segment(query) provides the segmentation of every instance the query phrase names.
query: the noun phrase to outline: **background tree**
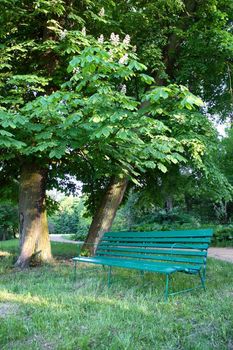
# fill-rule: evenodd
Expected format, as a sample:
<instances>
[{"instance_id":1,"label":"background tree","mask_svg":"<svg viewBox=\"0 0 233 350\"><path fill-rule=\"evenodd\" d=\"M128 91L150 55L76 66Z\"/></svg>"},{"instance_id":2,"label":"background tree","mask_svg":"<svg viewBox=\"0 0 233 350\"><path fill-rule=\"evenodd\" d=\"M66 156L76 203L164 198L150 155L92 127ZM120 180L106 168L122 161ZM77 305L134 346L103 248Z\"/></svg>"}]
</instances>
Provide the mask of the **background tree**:
<instances>
[{"instance_id":1,"label":"background tree","mask_svg":"<svg viewBox=\"0 0 233 350\"><path fill-rule=\"evenodd\" d=\"M49 222L51 229L51 233L60 234L72 234L76 236L79 240L85 238L88 229L89 223L90 225L89 219L85 217L85 213L84 202L82 198L75 198L71 196L62 199L59 204L58 210L54 214L49 217Z\"/></svg>"},{"instance_id":2,"label":"background tree","mask_svg":"<svg viewBox=\"0 0 233 350\"><path fill-rule=\"evenodd\" d=\"M5 203L0 205L0 240L4 240L8 239L15 238L16 235L18 230L18 212L17 207L12 205L12 203Z\"/></svg>"}]
</instances>

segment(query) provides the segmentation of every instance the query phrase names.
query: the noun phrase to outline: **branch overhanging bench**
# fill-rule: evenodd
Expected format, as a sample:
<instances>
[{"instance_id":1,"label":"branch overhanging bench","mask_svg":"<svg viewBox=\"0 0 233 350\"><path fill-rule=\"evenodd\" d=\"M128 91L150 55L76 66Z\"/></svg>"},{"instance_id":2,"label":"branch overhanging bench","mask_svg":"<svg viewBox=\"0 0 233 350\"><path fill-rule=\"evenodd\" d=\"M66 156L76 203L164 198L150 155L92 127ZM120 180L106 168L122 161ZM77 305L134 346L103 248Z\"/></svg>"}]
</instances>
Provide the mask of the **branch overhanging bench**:
<instances>
[{"instance_id":1,"label":"branch overhanging bench","mask_svg":"<svg viewBox=\"0 0 233 350\"><path fill-rule=\"evenodd\" d=\"M96 264L109 267L108 274L108 285L110 285L111 271L112 267L116 267L146 271L155 272L166 275L165 296L166 301L168 296L202 287L205 291L206 271L206 262L208 249L213 233L213 229L200 229L198 230L167 231L151 232L106 232L103 236L96 248L95 253L92 257L88 257L80 256L73 258L76 277L76 268L77 262ZM169 293L169 276L177 272L182 272L187 274L196 275L200 277L201 284L193 288L183 290L173 293Z\"/></svg>"}]
</instances>

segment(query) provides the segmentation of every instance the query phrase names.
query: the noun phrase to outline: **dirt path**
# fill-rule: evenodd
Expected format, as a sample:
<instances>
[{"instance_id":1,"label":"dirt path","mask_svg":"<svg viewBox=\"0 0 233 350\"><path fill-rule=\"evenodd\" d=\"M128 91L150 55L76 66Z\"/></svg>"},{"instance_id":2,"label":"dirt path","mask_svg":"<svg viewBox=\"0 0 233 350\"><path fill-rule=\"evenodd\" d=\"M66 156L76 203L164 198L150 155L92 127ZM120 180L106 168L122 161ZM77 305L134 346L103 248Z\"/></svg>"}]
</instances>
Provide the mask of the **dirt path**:
<instances>
[{"instance_id":1,"label":"dirt path","mask_svg":"<svg viewBox=\"0 0 233 350\"><path fill-rule=\"evenodd\" d=\"M67 239L63 237L60 235L51 234L50 236L50 240L55 242L68 243L75 244L80 243L80 241L76 241Z\"/></svg>"},{"instance_id":2,"label":"dirt path","mask_svg":"<svg viewBox=\"0 0 233 350\"><path fill-rule=\"evenodd\" d=\"M233 263L233 248L209 248L208 252L208 256L211 257L222 260L226 261L231 262Z\"/></svg>"},{"instance_id":3,"label":"dirt path","mask_svg":"<svg viewBox=\"0 0 233 350\"><path fill-rule=\"evenodd\" d=\"M211 257L222 260L226 261L231 262L233 263L233 248L209 248L208 252L208 256ZM69 240L59 235L50 235L50 237L51 241L67 243L75 244L83 242L77 241Z\"/></svg>"}]
</instances>

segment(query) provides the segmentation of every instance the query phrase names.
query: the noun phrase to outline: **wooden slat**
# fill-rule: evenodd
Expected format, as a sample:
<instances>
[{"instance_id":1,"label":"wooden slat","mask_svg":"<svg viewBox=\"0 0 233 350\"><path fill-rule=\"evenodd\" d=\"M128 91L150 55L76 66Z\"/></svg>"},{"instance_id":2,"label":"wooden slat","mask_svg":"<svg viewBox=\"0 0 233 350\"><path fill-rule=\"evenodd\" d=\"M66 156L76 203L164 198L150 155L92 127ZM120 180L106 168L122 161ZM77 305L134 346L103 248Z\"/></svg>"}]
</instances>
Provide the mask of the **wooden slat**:
<instances>
[{"instance_id":1,"label":"wooden slat","mask_svg":"<svg viewBox=\"0 0 233 350\"><path fill-rule=\"evenodd\" d=\"M132 259L112 258L104 257L95 257L91 258L85 257L78 257L73 259L75 261L79 261L110 266L122 267L132 269L138 269L146 271L154 271L160 273L171 273L177 271L194 270L198 271L200 269L200 265L191 265L175 263L153 262L144 261L140 260Z\"/></svg>"},{"instance_id":2,"label":"wooden slat","mask_svg":"<svg viewBox=\"0 0 233 350\"><path fill-rule=\"evenodd\" d=\"M203 229L201 230L189 230L165 231L135 232L106 232L104 236L107 237L139 237L137 238L144 237L150 238L175 237L204 237L210 237L214 234L212 229Z\"/></svg>"},{"instance_id":3,"label":"wooden slat","mask_svg":"<svg viewBox=\"0 0 233 350\"><path fill-rule=\"evenodd\" d=\"M127 258L127 259L118 258L110 257L100 257L107 260L118 260L118 261L122 260L129 263L129 264L132 262L138 262L138 265L158 266L162 266L173 267L173 266L183 268L188 268L199 269L200 267L200 265L199 264L195 265L194 264L190 265L186 264L169 262L165 262L161 261L162 262L157 261L153 262L153 261L140 260L132 259Z\"/></svg>"},{"instance_id":4,"label":"wooden slat","mask_svg":"<svg viewBox=\"0 0 233 350\"><path fill-rule=\"evenodd\" d=\"M142 247L161 248L169 248L171 249L173 247L177 249L199 249L201 250L208 249L209 244L180 244L178 243L174 245L170 243L171 244L165 243L152 243L148 242L150 243L127 243L127 246L136 247ZM118 246L125 245L124 241L121 245L121 243L114 242L116 243L111 243L112 247L113 245ZM101 244L105 244L106 243L101 241Z\"/></svg>"},{"instance_id":5,"label":"wooden slat","mask_svg":"<svg viewBox=\"0 0 233 350\"><path fill-rule=\"evenodd\" d=\"M138 248L132 248L127 246L119 247L119 245L111 246L113 245L108 245L100 244L97 249L97 253L100 250L119 251L131 252L138 253L143 253L160 254L180 255L185 256L183 255L192 256L201 256L205 257L207 253L206 251L183 250L178 250L172 249L166 250L168 249L158 249Z\"/></svg>"},{"instance_id":6,"label":"wooden slat","mask_svg":"<svg viewBox=\"0 0 233 350\"><path fill-rule=\"evenodd\" d=\"M122 257L132 258L143 259L147 259L157 261L162 261L179 262L183 262L189 264L194 264L192 263L199 264L203 264L203 258L188 258L173 256L159 255L139 254L133 254L135 253L130 254L122 252L105 251L101 251L99 250L96 254L96 255L105 256L110 256L115 257L113 256Z\"/></svg>"},{"instance_id":7,"label":"wooden slat","mask_svg":"<svg viewBox=\"0 0 233 350\"><path fill-rule=\"evenodd\" d=\"M155 242L162 243L178 243L180 242L193 244L191 243L210 243L210 238L192 238L188 237L176 238L169 238L165 237L159 238L138 238L136 237L132 238L124 237L126 238L120 237L103 237L102 242L148 242L148 243L151 242L151 243Z\"/></svg>"}]
</instances>

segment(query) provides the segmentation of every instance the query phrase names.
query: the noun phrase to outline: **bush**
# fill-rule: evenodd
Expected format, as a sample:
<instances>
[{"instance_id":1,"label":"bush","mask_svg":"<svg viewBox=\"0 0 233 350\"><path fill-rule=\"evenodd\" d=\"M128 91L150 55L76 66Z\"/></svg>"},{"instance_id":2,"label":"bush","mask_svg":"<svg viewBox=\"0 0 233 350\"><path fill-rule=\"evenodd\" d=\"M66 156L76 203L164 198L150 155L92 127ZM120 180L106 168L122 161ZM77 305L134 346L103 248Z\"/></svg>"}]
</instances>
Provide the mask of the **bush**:
<instances>
[{"instance_id":1,"label":"bush","mask_svg":"<svg viewBox=\"0 0 233 350\"><path fill-rule=\"evenodd\" d=\"M223 226L217 226L214 231L213 240L213 242L212 240L214 246L233 246L233 225L225 226L221 225Z\"/></svg>"},{"instance_id":2,"label":"bush","mask_svg":"<svg viewBox=\"0 0 233 350\"><path fill-rule=\"evenodd\" d=\"M75 235L75 239L83 240L87 233L89 223L89 219L85 218L84 215L85 210L83 202L81 198L65 197L60 203L59 208L56 213L49 217L49 227L51 233L60 234L65 235L63 234Z\"/></svg>"},{"instance_id":3,"label":"bush","mask_svg":"<svg viewBox=\"0 0 233 350\"><path fill-rule=\"evenodd\" d=\"M85 240L87 236L87 232L88 234L87 228L86 231L80 232L78 232L74 234L73 233L70 239L76 241L85 241Z\"/></svg>"},{"instance_id":4,"label":"bush","mask_svg":"<svg viewBox=\"0 0 233 350\"><path fill-rule=\"evenodd\" d=\"M199 228L201 225L199 220L194 216L186 213L180 212L175 209L175 210L168 212L164 210L155 211L154 213L145 214L145 215L142 214L139 220L137 220L131 227L132 230L139 231L166 231L178 229L188 229Z\"/></svg>"},{"instance_id":5,"label":"bush","mask_svg":"<svg viewBox=\"0 0 233 350\"><path fill-rule=\"evenodd\" d=\"M7 240L13 238L16 234L18 230L18 211L16 207L10 204L1 204L0 207L0 240Z\"/></svg>"}]
</instances>

